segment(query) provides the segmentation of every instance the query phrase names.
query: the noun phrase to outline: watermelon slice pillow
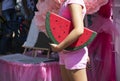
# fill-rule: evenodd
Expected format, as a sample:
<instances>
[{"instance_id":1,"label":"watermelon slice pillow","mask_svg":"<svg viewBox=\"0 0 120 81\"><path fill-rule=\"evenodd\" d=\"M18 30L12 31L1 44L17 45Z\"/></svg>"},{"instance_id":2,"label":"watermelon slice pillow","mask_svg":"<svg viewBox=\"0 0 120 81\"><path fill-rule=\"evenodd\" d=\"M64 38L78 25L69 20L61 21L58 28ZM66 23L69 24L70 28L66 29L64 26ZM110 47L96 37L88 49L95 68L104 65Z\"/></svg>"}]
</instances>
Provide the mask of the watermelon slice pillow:
<instances>
[{"instance_id":1,"label":"watermelon slice pillow","mask_svg":"<svg viewBox=\"0 0 120 81\"><path fill-rule=\"evenodd\" d=\"M58 44L63 41L66 37L71 31L73 28L72 24L70 23L72 22L67 19L56 14L52 12L47 12L46 17L45 25L47 33L49 37L53 43ZM67 46L66 50L75 50L80 49L86 46L91 43L94 38L95 38L97 33L85 27L84 29L84 33L79 37L80 38L68 47Z\"/></svg>"}]
</instances>

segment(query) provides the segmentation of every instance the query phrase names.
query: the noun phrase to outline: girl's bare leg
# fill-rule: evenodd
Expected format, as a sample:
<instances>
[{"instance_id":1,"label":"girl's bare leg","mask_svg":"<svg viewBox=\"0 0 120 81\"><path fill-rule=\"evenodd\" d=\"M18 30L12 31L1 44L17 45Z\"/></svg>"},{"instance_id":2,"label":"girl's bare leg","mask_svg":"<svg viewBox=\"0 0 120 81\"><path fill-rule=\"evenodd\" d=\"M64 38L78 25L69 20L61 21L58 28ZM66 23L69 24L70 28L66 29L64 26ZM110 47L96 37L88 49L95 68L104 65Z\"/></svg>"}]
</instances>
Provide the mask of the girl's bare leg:
<instances>
[{"instance_id":1,"label":"girl's bare leg","mask_svg":"<svg viewBox=\"0 0 120 81\"><path fill-rule=\"evenodd\" d=\"M70 81L87 81L87 78L86 69L82 69L78 70L67 70L68 75L70 79Z\"/></svg>"},{"instance_id":2,"label":"girl's bare leg","mask_svg":"<svg viewBox=\"0 0 120 81\"><path fill-rule=\"evenodd\" d=\"M61 70L62 81L70 81L70 79L67 73L67 70L66 70L64 65L62 65L60 66Z\"/></svg>"},{"instance_id":3,"label":"girl's bare leg","mask_svg":"<svg viewBox=\"0 0 120 81\"><path fill-rule=\"evenodd\" d=\"M64 67L66 66L61 65L63 66L59 66L61 67L61 71L62 81L87 81L87 78L86 69L74 70L68 70Z\"/></svg>"}]
</instances>

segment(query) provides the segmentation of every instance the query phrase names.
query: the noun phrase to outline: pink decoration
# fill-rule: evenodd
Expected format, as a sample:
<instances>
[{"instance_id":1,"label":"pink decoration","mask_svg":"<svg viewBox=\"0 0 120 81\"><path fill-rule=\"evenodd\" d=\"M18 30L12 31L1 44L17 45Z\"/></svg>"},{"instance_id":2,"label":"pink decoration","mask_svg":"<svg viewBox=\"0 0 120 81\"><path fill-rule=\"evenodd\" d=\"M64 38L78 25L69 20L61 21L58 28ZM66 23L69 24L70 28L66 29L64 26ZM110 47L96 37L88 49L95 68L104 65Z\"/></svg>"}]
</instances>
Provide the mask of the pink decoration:
<instances>
[{"instance_id":1,"label":"pink decoration","mask_svg":"<svg viewBox=\"0 0 120 81\"><path fill-rule=\"evenodd\" d=\"M45 22L46 12L50 11L53 12L58 13L60 5L62 4L58 2L60 1L58 0L38 0L38 2L36 6L38 10L38 12L35 12L35 17L34 15L35 21L35 22L38 27L41 31L46 32L45 27Z\"/></svg>"},{"instance_id":2,"label":"pink decoration","mask_svg":"<svg viewBox=\"0 0 120 81\"><path fill-rule=\"evenodd\" d=\"M104 17L105 18L110 18L111 14L111 1L109 0L109 2L101 7L98 12L98 14Z\"/></svg>"},{"instance_id":3,"label":"pink decoration","mask_svg":"<svg viewBox=\"0 0 120 81\"><path fill-rule=\"evenodd\" d=\"M87 12L87 14L92 14L98 11L101 6L105 5L108 1L109 0L84 0L86 6Z\"/></svg>"}]
</instances>

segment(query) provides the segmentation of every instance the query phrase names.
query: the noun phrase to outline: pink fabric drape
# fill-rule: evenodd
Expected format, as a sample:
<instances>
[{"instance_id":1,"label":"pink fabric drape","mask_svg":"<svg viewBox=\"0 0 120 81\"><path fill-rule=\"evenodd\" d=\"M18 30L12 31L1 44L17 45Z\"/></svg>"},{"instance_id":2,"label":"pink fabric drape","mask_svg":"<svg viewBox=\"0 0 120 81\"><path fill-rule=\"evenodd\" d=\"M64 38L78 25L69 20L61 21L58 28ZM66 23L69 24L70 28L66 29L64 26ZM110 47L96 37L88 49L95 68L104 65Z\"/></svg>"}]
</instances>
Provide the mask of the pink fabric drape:
<instances>
[{"instance_id":1,"label":"pink fabric drape","mask_svg":"<svg viewBox=\"0 0 120 81\"><path fill-rule=\"evenodd\" d=\"M89 70L87 71L88 75L88 80L91 81L116 81L116 77L115 60L115 53L114 46L115 42L113 41L114 37L114 36L118 36L119 35L117 30L114 24L110 18L110 14L111 12L110 10L111 6L107 4L106 5L102 7L100 11L98 11L98 13L94 16L92 20L93 24L89 27L98 33L97 36L93 42L88 46L89 50L89 54L91 61L91 66L92 66L91 70ZM106 13L102 12L105 11L102 9L106 9L107 7L109 11Z\"/></svg>"},{"instance_id":2,"label":"pink fabric drape","mask_svg":"<svg viewBox=\"0 0 120 81\"><path fill-rule=\"evenodd\" d=\"M16 60L12 61L7 61L3 59L0 59L0 81L62 81L61 79L60 70L58 62L53 62L39 63L35 64L31 63L26 64L28 63L23 63ZM18 57L16 58L21 59L19 58L20 56L21 55L18 55L19 57Z\"/></svg>"},{"instance_id":3,"label":"pink fabric drape","mask_svg":"<svg viewBox=\"0 0 120 81\"><path fill-rule=\"evenodd\" d=\"M115 56L113 55L115 55L113 51L113 47L112 42L113 40L111 35L105 32L102 32L98 34L96 38L90 46L89 48L89 52L90 56L89 54L91 61L91 66L92 66L91 70L88 70L88 81L116 81L115 68L115 58L114 60Z\"/></svg>"}]
</instances>

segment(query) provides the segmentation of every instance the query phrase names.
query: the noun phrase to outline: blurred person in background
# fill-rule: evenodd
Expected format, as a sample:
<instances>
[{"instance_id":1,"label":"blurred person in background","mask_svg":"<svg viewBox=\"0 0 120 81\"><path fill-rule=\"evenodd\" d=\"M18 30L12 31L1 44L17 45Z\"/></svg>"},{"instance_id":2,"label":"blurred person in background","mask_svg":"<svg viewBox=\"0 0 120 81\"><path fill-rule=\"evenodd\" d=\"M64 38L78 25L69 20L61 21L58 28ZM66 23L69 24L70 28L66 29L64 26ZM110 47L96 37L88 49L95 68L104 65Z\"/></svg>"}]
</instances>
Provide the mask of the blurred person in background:
<instances>
[{"instance_id":1,"label":"blurred person in background","mask_svg":"<svg viewBox=\"0 0 120 81\"><path fill-rule=\"evenodd\" d=\"M29 26L31 24L31 20L32 20L35 14L35 11L37 11L36 5L38 0L21 0L22 8L22 10L21 10L24 15L25 19L29 22Z\"/></svg>"},{"instance_id":2,"label":"blurred person in background","mask_svg":"<svg viewBox=\"0 0 120 81\"><path fill-rule=\"evenodd\" d=\"M6 24L4 24L3 29L3 35L0 41L0 54L5 54L10 50L11 46L11 40L13 31L16 30L16 24L15 26L16 18L16 13L15 8L16 4L16 0L2 0L1 2L0 0L1 6L0 4L1 7L0 12L2 16L6 19Z\"/></svg>"}]
</instances>

